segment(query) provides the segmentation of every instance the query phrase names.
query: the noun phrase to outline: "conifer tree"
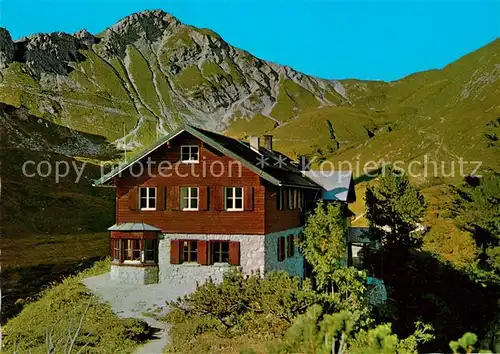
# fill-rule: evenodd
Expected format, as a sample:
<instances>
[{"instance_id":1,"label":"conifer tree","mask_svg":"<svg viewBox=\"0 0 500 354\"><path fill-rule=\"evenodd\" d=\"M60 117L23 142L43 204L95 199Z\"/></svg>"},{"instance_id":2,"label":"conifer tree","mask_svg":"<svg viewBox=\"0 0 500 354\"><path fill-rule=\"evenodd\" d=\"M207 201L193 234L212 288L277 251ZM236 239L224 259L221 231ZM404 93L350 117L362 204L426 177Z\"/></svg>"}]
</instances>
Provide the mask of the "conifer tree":
<instances>
[{"instance_id":1,"label":"conifer tree","mask_svg":"<svg viewBox=\"0 0 500 354\"><path fill-rule=\"evenodd\" d=\"M416 231L420 221L424 214L426 205L423 197L417 189L410 182L408 178L403 172L396 170L391 167L387 167L383 169L377 184L367 188L365 199L367 211L367 217L370 223L371 234L382 241L383 244L389 247L398 247L407 248L419 246L421 242L422 233Z\"/></svg>"}]
</instances>

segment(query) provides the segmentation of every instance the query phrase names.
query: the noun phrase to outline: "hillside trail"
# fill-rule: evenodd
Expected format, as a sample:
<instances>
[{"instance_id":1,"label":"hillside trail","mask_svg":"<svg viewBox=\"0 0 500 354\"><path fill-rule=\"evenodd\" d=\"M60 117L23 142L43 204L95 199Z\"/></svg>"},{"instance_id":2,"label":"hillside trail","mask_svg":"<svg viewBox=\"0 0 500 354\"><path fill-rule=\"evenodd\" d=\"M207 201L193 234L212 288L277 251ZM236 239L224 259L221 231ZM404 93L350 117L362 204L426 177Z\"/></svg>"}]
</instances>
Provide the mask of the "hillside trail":
<instances>
[{"instance_id":1,"label":"hillside trail","mask_svg":"<svg viewBox=\"0 0 500 354\"><path fill-rule=\"evenodd\" d=\"M153 338L137 349L133 354L162 354L164 348L169 342L169 325L158 320L167 314L169 310L165 302L172 301L185 294L192 291L191 286L189 289L178 286L174 288L162 284L140 285L117 284L109 280L109 273L101 275L85 278L82 282L86 285L89 290L103 302L107 302L111 305L113 312L122 318L136 318L147 323L153 328L157 330Z\"/></svg>"}]
</instances>

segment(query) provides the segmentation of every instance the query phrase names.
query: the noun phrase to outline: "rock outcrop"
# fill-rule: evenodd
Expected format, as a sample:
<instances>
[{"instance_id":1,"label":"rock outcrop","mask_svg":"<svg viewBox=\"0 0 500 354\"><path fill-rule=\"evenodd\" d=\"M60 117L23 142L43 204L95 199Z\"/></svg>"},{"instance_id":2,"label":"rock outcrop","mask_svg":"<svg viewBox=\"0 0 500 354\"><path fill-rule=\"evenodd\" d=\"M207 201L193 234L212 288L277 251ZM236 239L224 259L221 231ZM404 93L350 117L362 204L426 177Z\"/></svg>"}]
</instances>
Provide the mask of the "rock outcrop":
<instances>
[{"instance_id":1,"label":"rock outcrop","mask_svg":"<svg viewBox=\"0 0 500 354\"><path fill-rule=\"evenodd\" d=\"M11 37L9 32L5 28L0 28L0 70L4 69L9 64L14 60L14 44Z\"/></svg>"}]
</instances>

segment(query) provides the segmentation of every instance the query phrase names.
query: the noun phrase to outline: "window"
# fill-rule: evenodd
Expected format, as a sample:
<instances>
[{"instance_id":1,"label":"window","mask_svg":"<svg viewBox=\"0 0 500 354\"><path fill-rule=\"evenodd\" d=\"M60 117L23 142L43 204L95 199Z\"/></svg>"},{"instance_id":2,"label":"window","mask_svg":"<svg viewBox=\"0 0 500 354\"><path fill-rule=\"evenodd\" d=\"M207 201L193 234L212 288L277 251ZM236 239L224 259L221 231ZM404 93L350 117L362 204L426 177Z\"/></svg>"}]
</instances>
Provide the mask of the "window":
<instances>
[{"instance_id":1,"label":"window","mask_svg":"<svg viewBox=\"0 0 500 354\"><path fill-rule=\"evenodd\" d=\"M158 261L158 241L156 240L123 239L111 239L112 246L111 255L114 263L150 264L156 264Z\"/></svg>"},{"instance_id":2,"label":"window","mask_svg":"<svg viewBox=\"0 0 500 354\"><path fill-rule=\"evenodd\" d=\"M183 246L183 262L197 262L197 246L198 242L195 240L186 240L182 242Z\"/></svg>"},{"instance_id":3,"label":"window","mask_svg":"<svg viewBox=\"0 0 500 354\"><path fill-rule=\"evenodd\" d=\"M211 244L211 249L212 263L227 263L229 260L229 242L227 241L212 241Z\"/></svg>"},{"instance_id":4,"label":"window","mask_svg":"<svg viewBox=\"0 0 500 354\"><path fill-rule=\"evenodd\" d=\"M298 190L298 195L297 199L298 199L297 203L299 208L302 209L304 209L303 201L304 199L303 194L303 190Z\"/></svg>"},{"instance_id":5,"label":"window","mask_svg":"<svg viewBox=\"0 0 500 354\"><path fill-rule=\"evenodd\" d=\"M156 210L156 188L152 187L141 187L140 190L140 209L143 210Z\"/></svg>"},{"instance_id":6,"label":"window","mask_svg":"<svg viewBox=\"0 0 500 354\"><path fill-rule=\"evenodd\" d=\"M297 240L299 252L302 252L302 247L305 240L305 236L303 231L302 231L298 234L297 239Z\"/></svg>"},{"instance_id":7,"label":"window","mask_svg":"<svg viewBox=\"0 0 500 354\"><path fill-rule=\"evenodd\" d=\"M350 258L352 258L348 260L350 265L358 269L364 269L365 267L364 260L366 252L366 245L362 244L349 244L348 247L350 247Z\"/></svg>"},{"instance_id":8,"label":"window","mask_svg":"<svg viewBox=\"0 0 500 354\"><path fill-rule=\"evenodd\" d=\"M287 257L292 257L294 256L295 246L295 239L294 235L288 235L287 240Z\"/></svg>"},{"instance_id":9,"label":"window","mask_svg":"<svg viewBox=\"0 0 500 354\"><path fill-rule=\"evenodd\" d=\"M158 241L156 240L144 240L144 263L157 263L157 262L158 256L157 258Z\"/></svg>"},{"instance_id":10,"label":"window","mask_svg":"<svg viewBox=\"0 0 500 354\"><path fill-rule=\"evenodd\" d=\"M198 210L199 206L198 189L197 187L181 187L181 206L182 210Z\"/></svg>"},{"instance_id":11,"label":"window","mask_svg":"<svg viewBox=\"0 0 500 354\"><path fill-rule=\"evenodd\" d=\"M124 242L124 262L140 262L141 260L141 255L140 240L136 239L132 240L123 240Z\"/></svg>"},{"instance_id":12,"label":"window","mask_svg":"<svg viewBox=\"0 0 500 354\"><path fill-rule=\"evenodd\" d=\"M243 188L241 187L226 187L225 190L225 209L229 211L242 211L243 209Z\"/></svg>"},{"instance_id":13,"label":"window","mask_svg":"<svg viewBox=\"0 0 500 354\"><path fill-rule=\"evenodd\" d=\"M296 207L296 194L297 190L291 188L287 190L288 192L288 209L291 210L295 209Z\"/></svg>"},{"instance_id":14,"label":"window","mask_svg":"<svg viewBox=\"0 0 500 354\"><path fill-rule=\"evenodd\" d=\"M120 258L121 248L121 241L123 240L114 240L112 239L111 241L113 246L112 249L112 258L114 262L119 262Z\"/></svg>"},{"instance_id":15,"label":"window","mask_svg":"<svg viewBox=\"0 0 500 354\"><path fill-rule=\"evenodd\" d=\"M199 147L196 145L184 145L186 146L181 146L181 161L184 162L191 163L195 162L199 162Z\"/></svg>"},{"instance_id":16,"label":"window","mask_svg":"<svg viewBox=\"0 0 500 354\"><path fill-rule=\"evenodd\" d=\"M283 261L285 258L285 239L283 236L278 238L277 247L277 249L278 261Z\"/></svg>"},{"instance_id":17,"label":"window","mask_svg":"<svg viewBox=\"0 0 500 354\"><path fill-rule=\"evenodd\" d=\"M283 210L284 208L285 191L283 188L279 188L277 194L277 209L279 210Z\"/></svg>"}]
</instances>

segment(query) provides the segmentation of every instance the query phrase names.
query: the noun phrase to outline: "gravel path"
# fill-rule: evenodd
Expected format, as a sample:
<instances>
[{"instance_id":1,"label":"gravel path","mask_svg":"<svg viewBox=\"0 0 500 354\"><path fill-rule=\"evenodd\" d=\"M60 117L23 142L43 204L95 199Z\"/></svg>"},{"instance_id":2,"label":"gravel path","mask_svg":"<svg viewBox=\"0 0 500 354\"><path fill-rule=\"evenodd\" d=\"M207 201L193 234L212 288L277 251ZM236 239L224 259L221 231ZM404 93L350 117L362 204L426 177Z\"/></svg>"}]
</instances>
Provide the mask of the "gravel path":
<instances>
[{"instance_id":1,"label":"gravel path","mask_svg":"<svg viewBox=\"0 0 500 354\"><path fill-rule=\"evenodd\" d=\"M110 303L114 312L120 317L125 318L133 317L145 321L152 327L159 331L155 334L155 339L149 341L135 352L135 354L161 354L165 345L169 343L168 325L162 322L158 321L158 318L165 315L168 311L165 307L165 302L174 300L192 290L192 286L169 288L162 284L142 285L131 285L117 284L109 280L109 273L101 275L86 278L82 281L90 290L104 302Z\"/></svg>"}]
</instances>

